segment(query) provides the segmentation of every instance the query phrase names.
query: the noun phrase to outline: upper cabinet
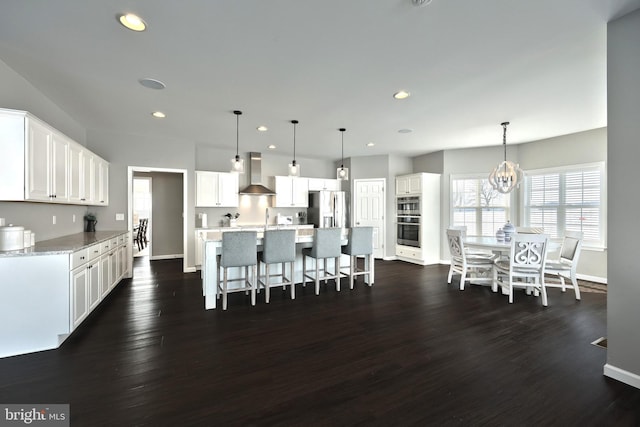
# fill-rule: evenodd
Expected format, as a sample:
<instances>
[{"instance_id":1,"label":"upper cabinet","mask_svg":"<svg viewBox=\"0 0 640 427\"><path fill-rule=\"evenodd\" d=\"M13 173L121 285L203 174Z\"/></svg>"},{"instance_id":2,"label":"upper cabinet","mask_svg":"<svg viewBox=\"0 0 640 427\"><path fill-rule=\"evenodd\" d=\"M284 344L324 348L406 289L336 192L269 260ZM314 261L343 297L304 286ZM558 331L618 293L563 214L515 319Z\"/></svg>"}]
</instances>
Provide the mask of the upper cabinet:
<instances>
[{"instance_id":1,"label":"upper cabinet","mask_svg":"<svg viewBox=\"0 0 640 427\"><path fill-rule=\"evenodd\" d=\"M340 181L336 179L311 178L308 178L308 191L322 191L326 190L331 191L339 191L341 188Z\"/></svg>"},{"instance_id":2,"label":"upper cabinet","mask_svg":"<svg viewBox=\"0 0 640 427\"><path fill-rule=\"evenodd\" d=\"M276 194L274 207L308 207L308 196L309 186L308 178L283 176L274 176Z\"/></svg>"},{"instance_id":3,"label":"upper cabinet","mask_svg":"<svg viewBox=\"0 0 640 427\"><path fill-rule=\"evenodd\" d=\"M239 177L237 173L230 173L203 171L196 171L196 207L239 207Z\"/></svg>"},{"instance_id":4,"label":"upper cabinet","mask_svg":"<svg viewBox=\"0 0 640 427\"><path fill-rule=\"evenodd\" d=\"M413 175L398 176L396 179L396 196L406 195L411 194L420 194L422 191L422 179L421 174L411 174Z\"/></svg>"},{"instance_id":5,"label":"upper cabinet","mask_svg":"<svg viewBox=\"0 0 640 427\"><path fill-rule=\"evenodd\" d=\"M25 111L0 109L0 149L3 153L0 162L0 200L21 201L33 201L59 203L108 205L108 163L93 153L55 129ZM98 165L98 169L92 169L92 164Z\"/></svg>"}]
</instances>

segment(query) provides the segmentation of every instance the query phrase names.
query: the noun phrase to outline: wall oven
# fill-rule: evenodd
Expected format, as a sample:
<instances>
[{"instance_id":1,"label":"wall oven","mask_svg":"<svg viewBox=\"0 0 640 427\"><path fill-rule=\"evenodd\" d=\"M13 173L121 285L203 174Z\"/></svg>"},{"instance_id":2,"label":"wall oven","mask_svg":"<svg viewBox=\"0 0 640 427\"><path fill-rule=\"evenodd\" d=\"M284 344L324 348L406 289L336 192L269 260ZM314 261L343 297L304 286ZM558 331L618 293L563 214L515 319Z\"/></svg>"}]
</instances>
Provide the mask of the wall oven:
<instances>
[{"instance_id":1,"label":"wall oven","mask_svg":"<svg viewBox=\"0 0 640 427\"><path fill-rule=\"evenodd\" d=\"M420 196L412 196L410 197L397 197L397 207L396 211L398 216L404 215L415 216L420 216Z\"/></svg>"},{"instance_id":2,"label":"wall oven","mask_svg":"<svg viewBox=\"0 0 640 427\"><path fill-rule=\"evenodd\" d=\"M420 236L420 216L404 215L397 215L397 244L400 245L415 247L421 247Z\"/></svg>"}]
</instances>

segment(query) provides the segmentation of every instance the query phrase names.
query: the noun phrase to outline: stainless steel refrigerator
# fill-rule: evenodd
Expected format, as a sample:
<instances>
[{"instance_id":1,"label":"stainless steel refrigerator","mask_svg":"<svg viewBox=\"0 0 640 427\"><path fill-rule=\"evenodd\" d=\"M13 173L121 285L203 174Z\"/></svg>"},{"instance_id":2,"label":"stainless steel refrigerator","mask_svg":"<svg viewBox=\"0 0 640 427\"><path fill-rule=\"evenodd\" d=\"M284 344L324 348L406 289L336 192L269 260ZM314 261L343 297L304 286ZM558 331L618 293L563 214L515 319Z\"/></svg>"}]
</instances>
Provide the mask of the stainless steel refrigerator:
<instances>
[{"instance_id":1,"label":"stainless steel refrigerator","mask_svg":"<svg viewBox=\"0 0 640 427\"><path fill-rule=\"evenodd\" d=\"M309 192L309 206L307 212L308 222L314 224L316 228L335 227L347 228L347 210L346 193L343 191L319 191L315 192Z\"/></svg>"}]
</instances>

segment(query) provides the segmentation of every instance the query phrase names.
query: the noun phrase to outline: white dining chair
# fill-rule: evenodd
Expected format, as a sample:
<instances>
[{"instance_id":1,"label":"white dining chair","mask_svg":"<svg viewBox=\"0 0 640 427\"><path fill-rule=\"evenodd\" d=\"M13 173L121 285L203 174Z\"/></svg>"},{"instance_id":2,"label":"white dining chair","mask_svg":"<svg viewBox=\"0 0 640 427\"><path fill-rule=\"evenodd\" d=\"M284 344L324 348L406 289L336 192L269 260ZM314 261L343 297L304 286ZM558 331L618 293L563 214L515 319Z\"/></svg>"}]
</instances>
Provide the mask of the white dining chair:
<instances>
[{"instance_id":1,"label":"white dining chair","mask_svg":"<svg viewBox=\"0 0 640 427\"><path fill-rule=\"evenodd\" d=\"M464 290L465 281L476 283L487 283L491 284L493 281L492 273L494 265L494 259L493 255L472 255L468 253L465 248L462 229L446 229L446 231L449 249L451 258L451 262L448 277L448 284L450 284L454 273L460 274L460 282L459 289Z\"/></svg>"},{"instance_id":2,"label":"white dining chair","mask_svg":"<svg viewBox=\"0 0 640 427\"><path fill-rule=\"evenodd\" d=\"M571 231L567 231L564 236L558 260L548 261L545 266L545 274L555 277L553 281L547 282L546 286L550 288L561 288L563 293L568 288L573 288L575 293L576 301L581 299L579 287L577 282L576 273L578 261L580 256L583 238L583 233ZM566 284L565 279L570 280L571 284Z\"/></svg>"},{"instance_id":3,"label":"white dining chair","mask_svg":"<svg viewBox=\"0 0 640 427\"><path fill-rule=\"evenodd\" d=\"M544 274L548 242L548 237L543 234L516 234L512 236L510 255L508 259L500 258L495 261L494 272L493 291L497 292L498 288L502 288L504 294L509 294L509 303L513 303L515 287L525 288L528 292L532 290L541 294L543 307L548 305Z\"/></svg>"}]
</instances>

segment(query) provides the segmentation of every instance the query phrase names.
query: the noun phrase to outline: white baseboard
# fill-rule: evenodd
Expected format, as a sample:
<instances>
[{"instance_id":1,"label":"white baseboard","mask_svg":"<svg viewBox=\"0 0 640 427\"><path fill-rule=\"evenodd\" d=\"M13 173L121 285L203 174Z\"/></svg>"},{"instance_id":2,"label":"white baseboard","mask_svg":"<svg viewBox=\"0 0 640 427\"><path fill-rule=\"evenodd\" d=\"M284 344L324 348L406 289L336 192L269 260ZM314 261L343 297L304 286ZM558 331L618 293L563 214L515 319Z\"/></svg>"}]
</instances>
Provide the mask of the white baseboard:
<instances>
[{"instance_id":1,"label":"white baseboard","mask_svg":"<svg viewBox=\"0 0 640 427\"><path fill-rule=\"evenodd\" d=\"M396 256L384 256L382 259L382 260L387 261L392 261L397 259Z\"/></svg>"},{"instance_id":2,"label":"white baseboard","mask_svg":"<svg viewBox=\"0 0 640 427\"><path fill-rule=\"evenodd\" d=\"M604 375L634 387L640 389L640 375L636 374L630 372L616 367L609 364L604 364Z\"/></svg>"},{"instance_id":3,"label":"white baseboard","mask_svg":"<svg viewBox=\"0 0 640 427\"><path fill-rule=\"evenodd\" d=\"M183 258L185 256L182 254L171 254L167 255L162 255L152 256L148 259L152 260L156 260L173 259Z\"/></svg>"},{"instance_id":4,"label":"white baseboard","mask_svg":"<svg viewBox=\"0 0 640 427\"><path fill-rule=\"evenodd\" d=\"M607 278L605 277L592 276L588 275L577 274L576 276L579 280L583 280L597 283L606 284L607 284Z\"/></svg>"},{"instance_id":5,"label":"white baseboard","mask_svg":"<svg viewBox=\"0 0 640 427\"><path fill-rule=\"evenodd\" d=\"M184 268L183 272L186 273L192 273L197 271L196 268L197 267L188 267Z\"/></svg>"}]
</instances>

